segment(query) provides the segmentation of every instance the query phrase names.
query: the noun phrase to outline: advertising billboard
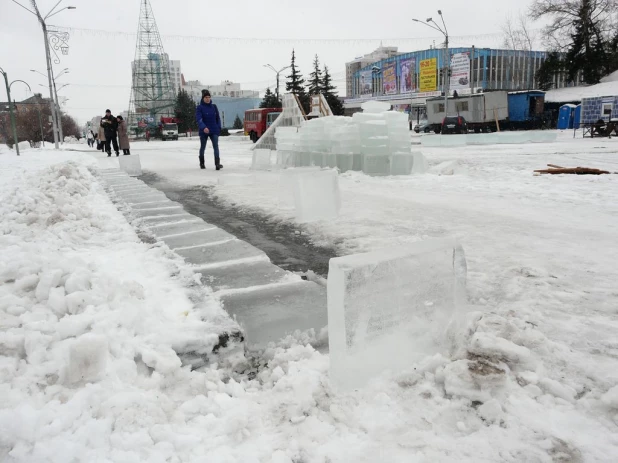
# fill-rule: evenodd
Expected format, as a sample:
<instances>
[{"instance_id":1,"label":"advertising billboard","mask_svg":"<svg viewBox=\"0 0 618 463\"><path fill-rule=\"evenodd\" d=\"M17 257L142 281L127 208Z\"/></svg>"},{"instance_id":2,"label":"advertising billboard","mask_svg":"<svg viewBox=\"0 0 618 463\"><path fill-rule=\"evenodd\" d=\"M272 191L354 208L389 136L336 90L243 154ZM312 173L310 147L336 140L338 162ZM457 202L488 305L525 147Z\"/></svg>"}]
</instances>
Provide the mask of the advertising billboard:
<instances>
[{"instance_id":1,"label":"advertising billboard","mask_svg":"<svg viewBox=\"0 0 618 463\"><path fill-rule=\"evenodd\" d=\"M359 83L359 91L360 95L372 95L372 70L367 70L369 71L364 71L360 72Z\"/></svg>"},{"instance_id":2,"label":"advertising billboard","mask_svg":"<svg viewBox=\"0 0 618 463\"><path fill-rule=\"evenodd\" d=\"M431 59L420 60L420 75L419 82L420 92L432 92L437 90L437 58L431 58Z\"/></svg>"},{"instance_id":3,"label":"advertising billboard","mask_svg":"<svg viewBox=\"0 0 618 463\"><path fill-rule=\"evenodd\" d=\"M400 93L404 94L407 93L416 91L415 79L416 67L416 61L414 57L409 59L403 60L400 63Z\"/></svg>"},{"instance_id":4,"label":"advertising billboard","mask_svg":"<svg viewBox=\"0 0 618 463\"><path fill-rule=\"evenodd\" d=\"M397 93L396 67L396 61L392 61L387 63L382 67L383 83L383 93L388 95Z\"/></svg>"},{"instance_id":5,"label":"advertising billboard","mask_svg":"<svg viewBox=\"0 0 618 463\"><path fill-rule=\"evenodd\" d=\"M458 53L452 55L450 64L451 68L450 87L451 92L456 90L459 91L470 88L470 58L469 53Z\"/></svg>"}]
</instances>

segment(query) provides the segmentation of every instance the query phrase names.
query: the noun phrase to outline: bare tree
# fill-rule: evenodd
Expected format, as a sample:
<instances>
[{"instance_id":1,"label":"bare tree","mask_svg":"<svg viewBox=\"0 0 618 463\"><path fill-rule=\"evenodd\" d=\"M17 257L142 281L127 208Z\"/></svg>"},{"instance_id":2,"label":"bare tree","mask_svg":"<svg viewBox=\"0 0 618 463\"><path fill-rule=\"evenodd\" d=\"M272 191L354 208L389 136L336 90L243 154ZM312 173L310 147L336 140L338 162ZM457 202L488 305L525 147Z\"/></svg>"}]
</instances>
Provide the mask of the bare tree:
<instances>
[{"instance_id":1,"label":"bare tree","mask_svg":"<svg viewBox=\"0 0 618 463\"><path fill-rule=\"evenodd\" d=\"M533 82L532 70L530 64L526 70L526 65L530 60L526 58L525 53L533 50L537 35L535 30L531 28L527 17L521 12L516 19L509 15L502 26L502 31L504 35L503 46L511 52L506 60L507 75L510 75L510 81L509 88L513 89L518 88L523 88L519 85L515 85L515 82L527 82L526 88L532 86ZM519 59L519 65L515 64Z\"/></svg>"},{"instance_id":2,"label":"bare tree","mask_svg":"<svg viewBox=\"0 0 618 463\"><path fill-rule=\"evenodd\" d=\"M606 36L613 35L617 22L616 9L618 5L618 0L535 0L530 7L529 14L533 20L548 19L549 23L543 30L542 34L546 45L550 50L565 51L570 45L576 21L579 17L579 12L584 1L588 1L593 11L591 19L599 24L601 32Z\"/></svg>"}]
</instances>

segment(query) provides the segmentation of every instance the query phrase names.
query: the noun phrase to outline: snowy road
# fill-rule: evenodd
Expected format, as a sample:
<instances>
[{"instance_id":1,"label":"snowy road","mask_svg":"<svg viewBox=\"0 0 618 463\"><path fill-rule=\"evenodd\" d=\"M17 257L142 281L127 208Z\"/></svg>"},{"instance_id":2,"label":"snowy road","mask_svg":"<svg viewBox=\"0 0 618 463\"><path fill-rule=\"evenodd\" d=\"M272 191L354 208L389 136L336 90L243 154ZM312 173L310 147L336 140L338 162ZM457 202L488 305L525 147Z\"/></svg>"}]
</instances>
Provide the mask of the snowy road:
<instances>
[{"instance_id":1,"label":"snowy road","mask_svg":"<svg viewBox=\"0 0 618 463\"><path fill-rule=\"evenodd\" d=\"M468 291L474 311L461 331L459 350L450 357L431 357L405 371L383 375L361 391L338 395L328 382L328 357L290 338L269 350L242 374L225 365L189 372L170 356L170 344L183 342L182 323L194 329L201 326L181 285L161 278L179 265L163 249L141 244L94 180L83 172L72 177L72 188L84 197L78 209L60 206L66 220L58 223L46 219L51 213L39 190L65 202L65 187L56 170L46 171L51 153L26 155L8 164L2 159L3 250L36 263L80 252L79 266L67 267L79 276L88 270L91 301L107 301L111 281L121 286L126 317L113 306L82 314L81 298L68 298L75 312L58 319L54 303L37 300L33 285L36 265L11 280L17 270L2 253L0 352L1 394L9 399L0 404L0 460L11 462L72 461L285 462L613 462L618 460L618 279L618 213L616 176L532 176L532 170L551 164L618 169L618 140L573 140L565 133L556 144L423 149L432 167L446 161L458 161L454 176L430 174L400 178L372 178L356 173L341 174L342 210L339 220L296 226L316 242L345 254L453 234L462 241L468 261ZM246 185L217 184L221 175L247 174L251 159L249 142L222 138L222 171L197 169L197 141L135 143L131 151L141 155L143 168L185 186L212 185L220 201L279 223L293 223L292 211L278 209L278 173L257 171ZM70 383L60 372L71 363L63 356L79 334L92 331L111 335L106 367L91 378L92 384ZM56 160L92 164L92 156L76 153ZM114 275L123 260L130 264L131 279ZM71 293L83 279L59 282ZM147 336L143 326L146 319L155 332ZM115 159L99 159L99 165L114 165ZM138 280L144 293L124 280ZM63 249L72 240L80 245L75 249ZM85 324L85 317L95 317L94 325ZM152 315L144 316L147 307L155 308ZM101 217L90 210L93 203Z\"/></svg>"}]
</instances>

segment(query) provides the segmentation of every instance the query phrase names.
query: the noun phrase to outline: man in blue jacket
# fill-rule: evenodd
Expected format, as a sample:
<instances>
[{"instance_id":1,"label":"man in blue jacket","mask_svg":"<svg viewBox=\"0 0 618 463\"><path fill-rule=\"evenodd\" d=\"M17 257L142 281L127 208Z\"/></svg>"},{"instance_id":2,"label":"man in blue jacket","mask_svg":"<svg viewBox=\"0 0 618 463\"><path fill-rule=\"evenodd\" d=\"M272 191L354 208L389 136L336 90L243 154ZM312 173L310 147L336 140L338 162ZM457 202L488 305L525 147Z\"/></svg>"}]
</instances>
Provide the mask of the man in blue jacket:
<instances>
[{"instance_id":1,"label":"man in blue jacket","mask_svg":"<svg viewBox=\"0 0 618 463\"><path fill-rule=\"evenodd\" d=\"M204 154L208 138L211 139L214 151L214 155L216 170L220 170L223 166L220 163L218 140L221 130L221 122L217 106L212 103L209 90L202 90L202 100L196 109L196 120L199 128L200 140L200 149L199 154L200 168L205 170Z\"/></svg>"}]
</instances>

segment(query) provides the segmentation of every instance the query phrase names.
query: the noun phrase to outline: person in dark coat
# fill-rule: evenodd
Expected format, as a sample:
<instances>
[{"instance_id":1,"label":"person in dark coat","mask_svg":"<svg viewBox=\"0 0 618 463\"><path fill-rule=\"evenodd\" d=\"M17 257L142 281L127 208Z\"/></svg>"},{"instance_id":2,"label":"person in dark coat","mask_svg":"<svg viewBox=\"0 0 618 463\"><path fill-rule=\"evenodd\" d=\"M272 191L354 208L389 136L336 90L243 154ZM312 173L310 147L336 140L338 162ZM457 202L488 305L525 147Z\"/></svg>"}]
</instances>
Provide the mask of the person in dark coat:
<instances>
[{"instance_id":1,"label":"person in dark coat","mask_svg":"<svg viewBox=\"0 0 618 463\"><path fill-rule=\"evenodd\" d=\"M127 123L121 115L117 116L118 126L118 136L119 146L123 151L123 155L130 155L130 148Z\"/></svg>"},{"instance_id":2,"label":"person in dark coat","mask_svg":"<svg viewBox=\"0 0 618 463\"><path fill-rule=\"evenodd\" d=\"M218 109L216 105L212 103L209 90L202 90L202 100L196 109L196 119L199 129L200 141L199 160L201 169L205 169L205 165L204 154L208 138L210 138L212 142L214 153L214 157L216 170L220 170L223 167L220 163L219 148L218 141L221 130L221 121Z\"/></svg>"},{"instance_id":3,"label":"person in dark coat","mask_svg":"<svg viewBox=\"0 0 618 463\"><path fill-rule=\"evenodd\" d=\"M104 130L105 140L105 149L108 155L108 157L111 156L111 144L112 144L117 157L119 154L119 150L117 138L117 134L118 122L116 118L111 114L111 110L107 109L105 115L101 121L101 126Z\"/></svg>"}]
</instances>

